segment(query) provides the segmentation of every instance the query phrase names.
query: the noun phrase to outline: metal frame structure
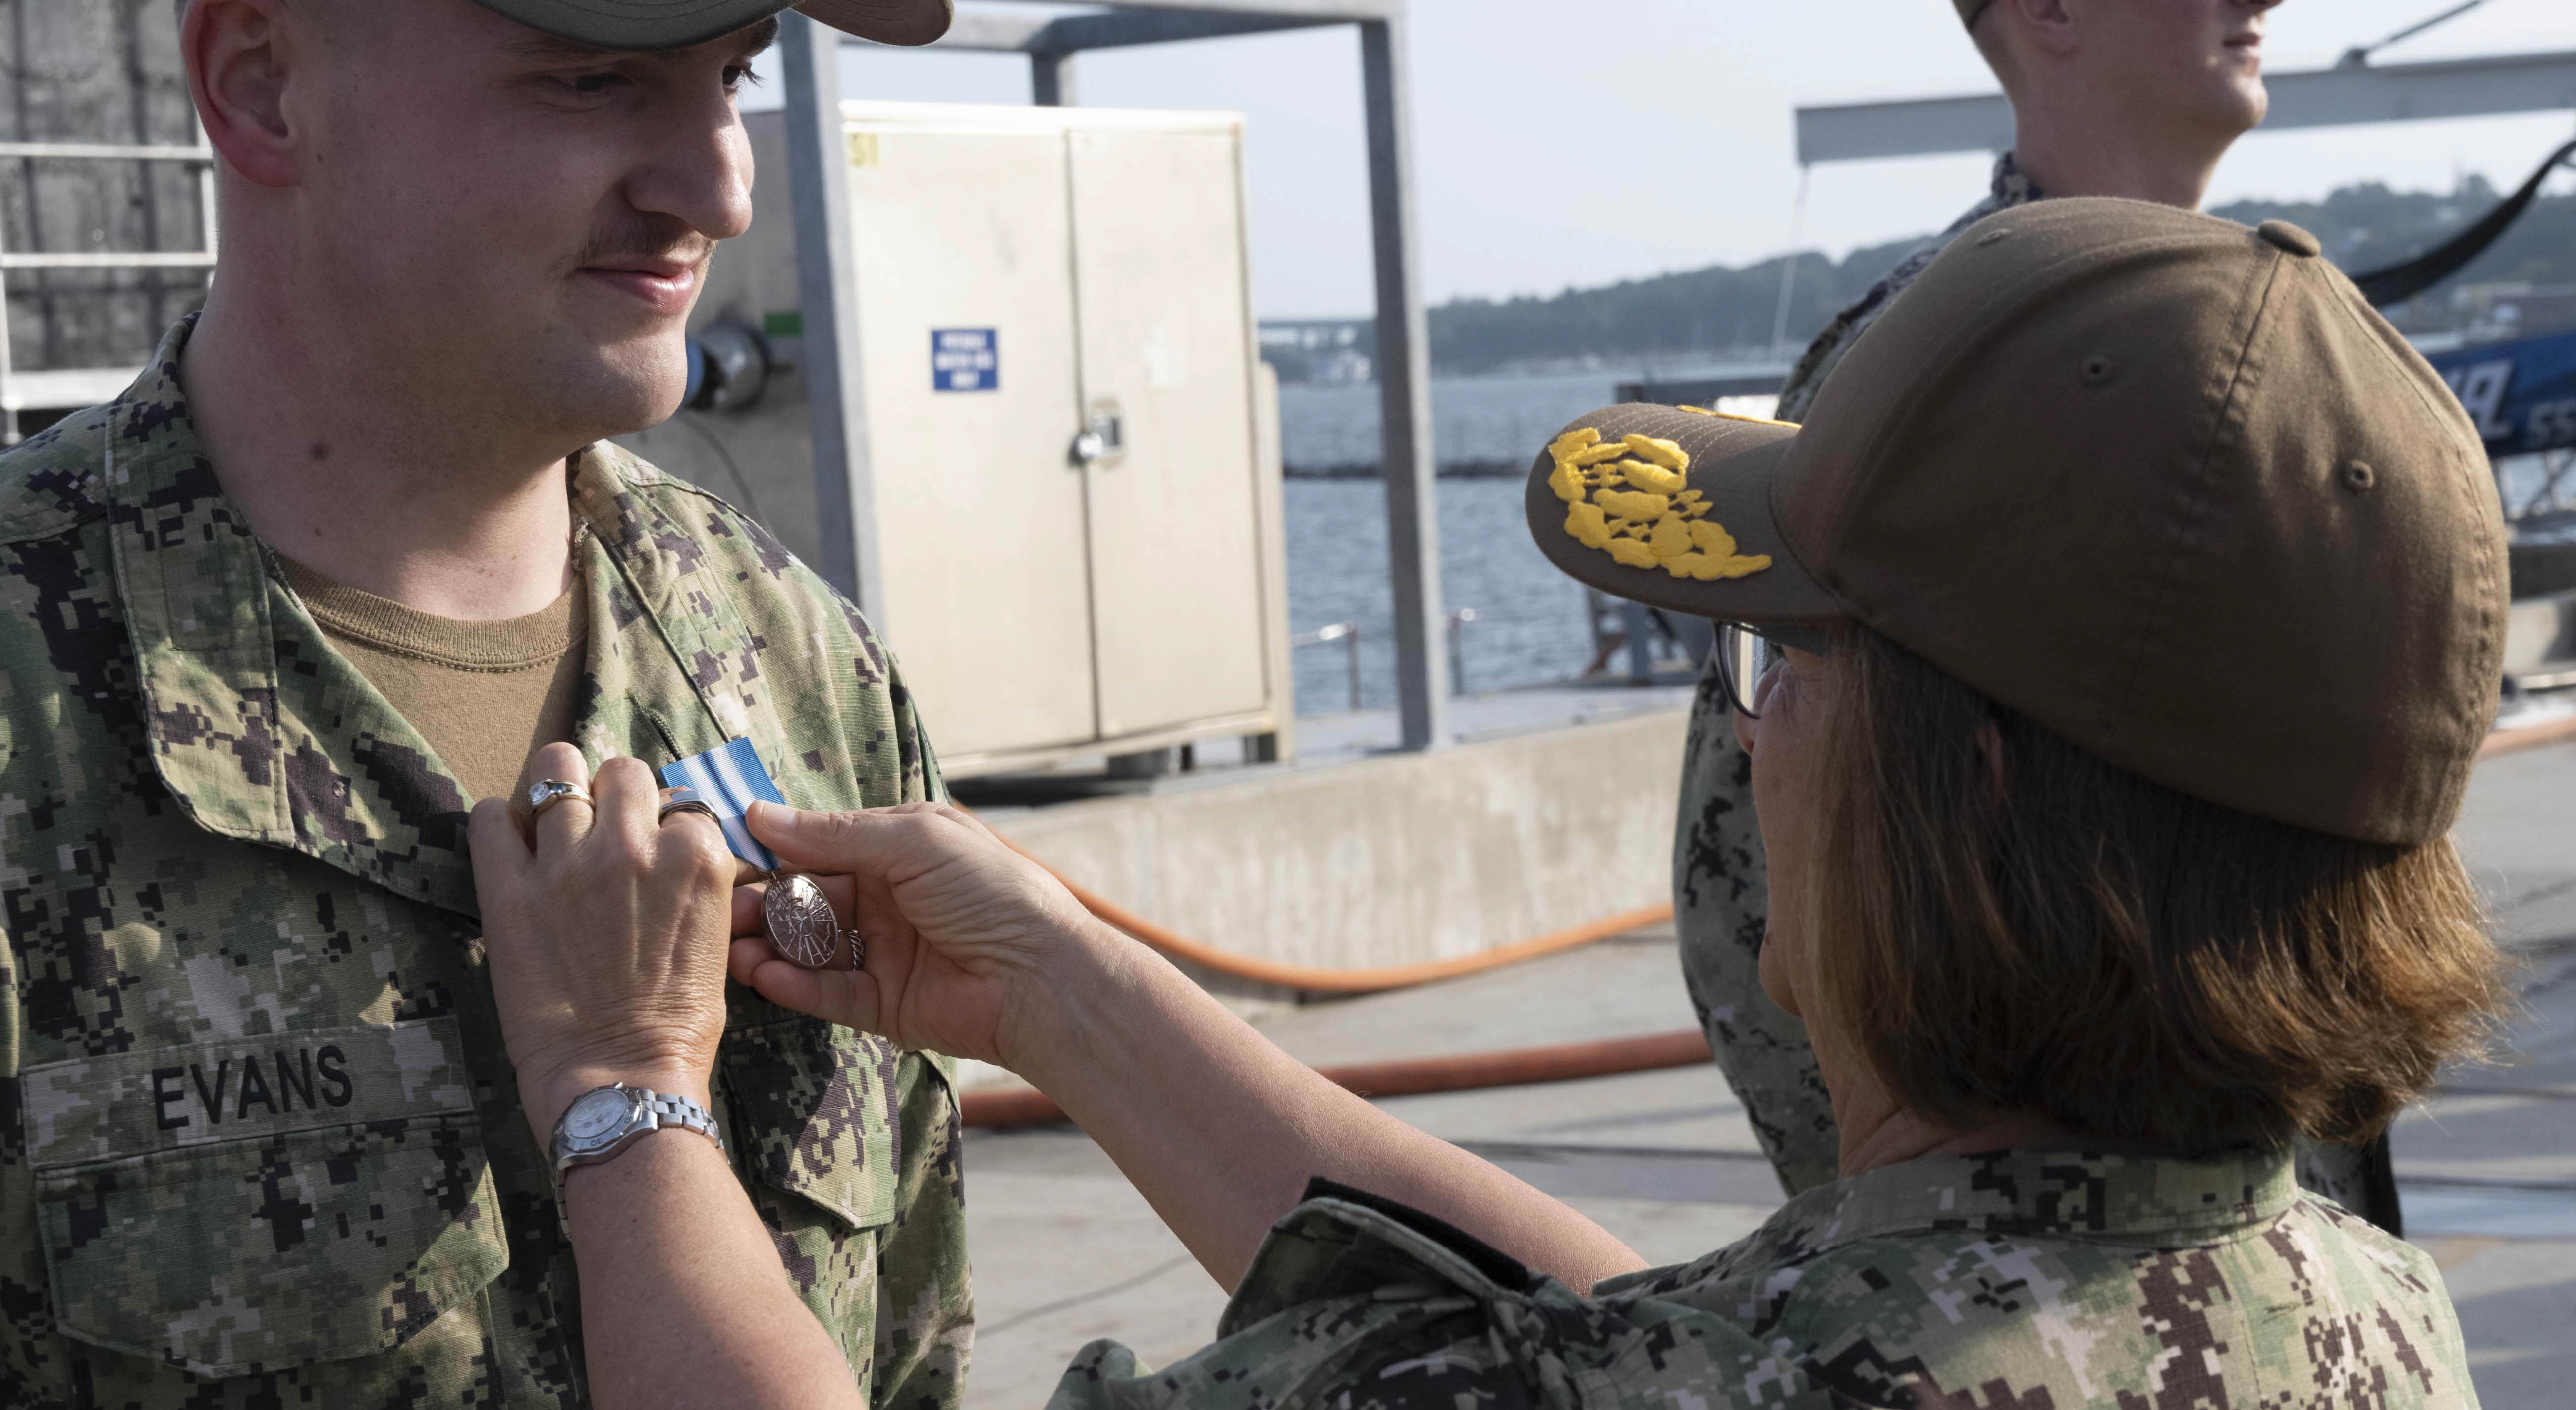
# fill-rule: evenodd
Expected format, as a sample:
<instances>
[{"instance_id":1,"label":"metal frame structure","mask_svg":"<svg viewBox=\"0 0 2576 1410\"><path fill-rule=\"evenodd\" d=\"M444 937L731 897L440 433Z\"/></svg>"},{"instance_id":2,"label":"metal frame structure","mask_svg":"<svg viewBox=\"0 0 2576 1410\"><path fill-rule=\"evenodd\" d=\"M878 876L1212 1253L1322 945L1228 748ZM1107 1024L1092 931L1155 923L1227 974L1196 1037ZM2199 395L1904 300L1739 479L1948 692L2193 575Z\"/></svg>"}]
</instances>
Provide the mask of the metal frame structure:
<instances>
[{"instance_id":1,"label":"metal frame structure","mask_svg":"<svg viewBox=\"0 0 2576 1410\"><path fill-rule=\"evenodd\" d=\"M0 248L0 311L5 309L7 271L26 269L209 268L216 263L217 237L212 149L206 146L48 142L0 142L0 159L171 162L194 164L199 168L199 201L202 214L202 249L194 251L135 252L131 251L11 252ZM111 400L132 381L138 370L131 367L62 369L22 372L15 369L6 317L0 315L0 446L15 445L20 438L18 414L27 409L78 407Z\"/></svg>"},{"instance_id":2,"label":"metal frame structure","mask_svg":"<svg viewBox=\"0 0 2576 1410\"><path fill-rule=\"evenodd\" d=\"M2576 50L2291 72L2266 76L2271 107L2261 131L2576 109ZM1800 107L1796 112L1797 159L1804 166L1841 161L1973 151L2001 151L2013 145L2013 115L2002 93Z\"/></svg>"},{"instance_id":3,"label":"metal frame structure","mask_svg":"<svg viewBox=\"0 0 2576 1410\"><path fill-rule=\"evenodd\" d=\"M1358 26L1361 42L1376 289L1376 370L1380 392L1402 748L1437 749L1451 740L1438 553L1427 325L1421 290L1405 75L1404 0L1121 0L1112 8L1053 17L961 5L953 29L934 49L1025 53L1031 62L1033 95L1041 106L1074 102L1073 57L1084 51L1348 24ZM822 573L866 609L884 601L877 567L857 551L874 537L857 517L869 512L864 393L858 360L858 312L850 263L848 189L837 50L844 37L790 12L782 32L787 130L804 321L803 354L810 384L818 512L823 520Z\"/></svg>"}]
</instances>

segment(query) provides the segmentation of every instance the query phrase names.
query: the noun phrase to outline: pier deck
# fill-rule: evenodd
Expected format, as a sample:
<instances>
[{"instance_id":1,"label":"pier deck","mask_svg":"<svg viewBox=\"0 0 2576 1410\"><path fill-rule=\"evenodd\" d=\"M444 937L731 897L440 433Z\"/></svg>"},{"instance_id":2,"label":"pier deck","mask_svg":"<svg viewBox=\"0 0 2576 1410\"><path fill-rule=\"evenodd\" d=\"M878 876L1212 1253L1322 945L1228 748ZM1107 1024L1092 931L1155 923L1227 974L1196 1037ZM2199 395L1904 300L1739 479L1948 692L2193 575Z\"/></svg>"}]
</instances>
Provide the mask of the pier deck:
<instances>
[{"instance_id":1,"label":"pier deck","mask_svg":"<svg viewBox=\"0 0 2576 1410\"><path fill-rule=\"evenodd\" d=\"M2521 961L2525 1013L2504 1033L2502 1065L2458 1072L2396 1128L2395 1147L2410 1236L2437 1257L2461 1315L2486 1410L2561 1407L2576 1370L2576 1190L2576 845L2576 744L2498 757L2482 765L2457 837L2497 911L2501 937ZM968 1140L969 1218L981 1323L967 1399L978 1410L1042 1405L1065 1361L1093 1337L1116 1337L1159 1366L1190 1352L1210 1336L1224 1298L1087 1137L1065 1129L975 1134ZM1386 1105L1414 1124L1475 1150L1592 1216L1653 1262L1681 1261L1740 1237L1781 1200L1740 1109L1713 1067L1702 1066L1546 1086L1393 1099ZM1441 986L1277 1012L1260 1025L1288 1051L1312 1063L1349 1062L1636 1035L1690 1025L1668 928L1654 928L1573 953Z\"/></svg>"}]
</instances>

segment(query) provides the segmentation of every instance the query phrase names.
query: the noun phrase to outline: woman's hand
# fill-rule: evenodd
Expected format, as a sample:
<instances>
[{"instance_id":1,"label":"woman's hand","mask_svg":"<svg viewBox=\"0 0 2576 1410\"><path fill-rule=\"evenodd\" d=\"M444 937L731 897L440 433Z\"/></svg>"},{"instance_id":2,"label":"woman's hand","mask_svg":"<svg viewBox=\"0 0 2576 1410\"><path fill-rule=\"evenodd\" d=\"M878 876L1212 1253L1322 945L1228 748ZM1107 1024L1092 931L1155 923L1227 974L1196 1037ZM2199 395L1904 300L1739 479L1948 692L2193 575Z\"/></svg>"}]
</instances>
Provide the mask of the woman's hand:
<instances>
[{"instance_id":1,"label":"woman's hand","mask_svg":"<svg viewBox=\"0 0 2576 1410\"><path fill-rule=\"evenodd\" d=\"M866 940L866 970L808 970L779 958L763 936L761 887L744 887L735 898L732 972L737 979L780 1005L883 1035L903 1046L1012 1065L1055 1046L1037 1030L1060 1014L1057 1002L1077 973L1111 967L1127 946L1092 918L1051 875L1013 851L971 817L943 804L917 804L863 812L815 813L755 802L746 823L789 869L814 874L842 919Z\"/></svg>"},{"instance_id":2,"label":"woman's hand","mask_svg":"<svg viewBox=\"0 0 2576 1410\"><path fill-rule=\"evenodd\" d=\"M487 798L473 810L470 839L491 979L526 1113L542 1147L563 1108L586 1091L618 1081L704 1102L725 1015L724 990L729 896L739 872L716 824L687 812L657 822L661 790L650 768L631 757L607 760L593 780L578 749L557 742L534 752L520 788L545 778L590 786L594 803L566 797L525 827L508 800Z\"/></svg>"},{"instance_id":3,"label":"woman's hand","mask_svg":"<svg viewBox=\"0 0 2576 1410\"><path fill-rule=\"evenodd\" d=\"M866 970L806 970L779 958L763 938L735 942L733 974L779 1004L877 1032L905 1046L1000 1062L1044 1091L1108 1153L1214 1278L1231 1289L1278 1218L1296 1204L1310 1176L1322 1175L1412 1204L1578 1286L1644 1262L1589 1221L1477 1158L1406 1126L1280 1051L1160 957L1093 919L1055 878L955 809L929 803L871 812L819 814L756 803L747 823L792 869L812 873L867 942ZM761 894L748 887L735 900L736 933L759 936Z\"/></svg>"}]
</instances>

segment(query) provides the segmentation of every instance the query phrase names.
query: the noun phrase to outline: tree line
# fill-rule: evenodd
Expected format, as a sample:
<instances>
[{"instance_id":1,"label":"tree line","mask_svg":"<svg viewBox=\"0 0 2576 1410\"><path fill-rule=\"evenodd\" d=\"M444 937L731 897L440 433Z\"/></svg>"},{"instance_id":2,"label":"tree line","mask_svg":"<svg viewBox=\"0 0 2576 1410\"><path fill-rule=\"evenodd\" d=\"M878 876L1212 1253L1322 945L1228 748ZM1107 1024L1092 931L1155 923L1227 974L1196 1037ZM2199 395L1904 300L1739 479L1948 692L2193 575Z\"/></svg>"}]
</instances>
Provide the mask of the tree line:
<instances>
[{"instance_id":1,"label":"tree line","mask_svg":"<svg viewBox=\"0 0 2576 1410\"><path fill-rule=\"evenodd\" d=\"M1788 346L1798 347L1902 258L1929 238L1928 234L1857 249L1838 260L1811 251L1737 267L1719 265L1542 296L1458 299L1429 310L1432 360L1439 372L1459 374L1592 362L1617 364L1694 359L1757 359L1769 356L1788 259ZM2439 243L2484 214L2501 196L2486 180L2472 175L2450 194L2394 191L2376 182L2344 187L2315 202L2247 200L2216 208L2213 213L2251 225L2278 217L2317 234L2330 257L2350 272L2398 263ZM2452 280L2389 313L2408 332L2430 332L2468 326L2491 311L2494 300L2473 296L2482 285L2576 286L2576 193L2542 196L2504 237Z\"/></svg>"}]
</instances>

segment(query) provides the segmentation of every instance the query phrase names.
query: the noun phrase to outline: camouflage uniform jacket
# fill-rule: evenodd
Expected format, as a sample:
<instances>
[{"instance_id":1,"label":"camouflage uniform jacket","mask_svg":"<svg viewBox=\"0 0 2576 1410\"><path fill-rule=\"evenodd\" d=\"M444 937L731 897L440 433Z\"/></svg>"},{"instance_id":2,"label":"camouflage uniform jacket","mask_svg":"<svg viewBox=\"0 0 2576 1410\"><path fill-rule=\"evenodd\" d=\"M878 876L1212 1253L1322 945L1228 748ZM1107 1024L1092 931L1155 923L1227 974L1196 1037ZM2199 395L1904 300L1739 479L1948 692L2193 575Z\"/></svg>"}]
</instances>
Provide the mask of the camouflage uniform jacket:
<instances>
[{"instance_id":1,"label":"camouflage uniform jacket","mask_svg":"<svg viewBox=\"0 0 2576 1410\"><path fill-rule=\"evenodd\" d=\"M70 417L0 459L0 1046L0 1408L578 1406L587 1402L575 1260L560 1227L548 1163L523 1118L481 961L461 790L410 725L329 645L225 497L200 448L176 373L186 322L120 400ZM865 624L765 533L718 501L602 444L574 457L570 493L589 532L575 559L590 624L577 740L593 759L628 753L653 762L750 737L792 802L831 809L922 799L940 786L905 693ZM969 1335L956 1104L938 1063L735 993L713 1091L732 1158L793 1279L877 1406L954 1407Z\"/></svg>"},{"instance_id":2,"label":"camouflage uniform jacket","mask_svg":"<svg viewBox=\"0 0 2576 1410\"><path fill-rule=\"evenodd\" d=\"M1220 1322L1221 1341L1162 1373L1145 1372L1114 1342L1087 1346L1059 1383L1054 1410L1146 1410L1150 1407L1377 1410L1430 1406L1546 1406L1558 1410L1726 1410L1730 1407L2097 1410L2474 1407L2458 1323L2428 1255L2297 1189L2283 1155L2190 1162L2012 1152L1907 1161L1793 1199L1747 1239L1687 1265L1614 1278L1584 1297L1421 1215L1356 1192L1324 1187L1275 1228Z\"/></svg>"}]
</instances>

